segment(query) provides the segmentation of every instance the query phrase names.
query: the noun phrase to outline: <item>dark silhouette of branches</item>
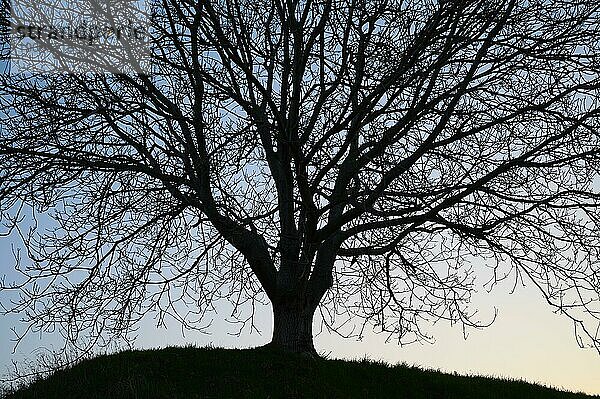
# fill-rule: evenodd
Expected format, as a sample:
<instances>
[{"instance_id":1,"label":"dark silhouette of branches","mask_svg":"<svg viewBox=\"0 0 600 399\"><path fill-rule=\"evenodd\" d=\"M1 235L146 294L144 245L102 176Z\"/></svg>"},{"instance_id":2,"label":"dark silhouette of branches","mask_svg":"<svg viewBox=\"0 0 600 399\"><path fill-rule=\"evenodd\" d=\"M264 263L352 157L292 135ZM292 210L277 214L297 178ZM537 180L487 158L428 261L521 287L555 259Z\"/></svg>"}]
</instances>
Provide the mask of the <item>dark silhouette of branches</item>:
<instances>
[{"instance_id":1,"label":"dark silhouette of branches","mask_svg":"<svg viewBox=\"0 0 600 399\"><path fill-rule=\"evenodd\" d=\"M490 285L507 278L535 284L551 306L574 321L579 341L600 350L598 331L600 312L599 159L600 5L593 0L536 1L265 0L163 1L153 7L151 72L147 74L6 74L1 77L3 122L0 140L0 193L2 217L7 229L19 229L32 262L17 265L23 279L2 284L4 290L18 290L21 298L6 311L26 314L27 327L36 330L57 326L72 341L85 337L123 337L147 312L171 316L193 329L216 300L229 299L243 324L253 323L254 305L271 301L274 314L273 344L292 350L312 351L312 320L317 307L332 329L361 318L358 335L367 324L403 342L428 339L423 323L443 319L474 327L486 324L468 307L478 269L484 264L494 272ZM51 228L22 230L19 220L27 214L47 218Z\"/></svg>"}]
</instances>

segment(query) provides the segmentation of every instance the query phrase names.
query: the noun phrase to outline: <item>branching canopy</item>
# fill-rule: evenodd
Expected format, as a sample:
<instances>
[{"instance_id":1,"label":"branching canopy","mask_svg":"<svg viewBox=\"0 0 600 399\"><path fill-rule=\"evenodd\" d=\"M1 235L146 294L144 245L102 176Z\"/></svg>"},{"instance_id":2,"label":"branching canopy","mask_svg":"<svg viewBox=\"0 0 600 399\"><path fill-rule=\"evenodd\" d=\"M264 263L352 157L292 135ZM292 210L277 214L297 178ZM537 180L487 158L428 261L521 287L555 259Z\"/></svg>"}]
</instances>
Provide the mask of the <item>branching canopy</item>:
<instances>
[{"instance_id":1,"label":"branching canopy","mask_svg":"<svg viewBox=\"0 0 600 399\"><path fill-rule=\"evenodd\" d=\"M439 0L161 0L153 4L151 73L144 75L110 74L4 74L1 78L2 125L0 133L0 209L6 230L18 229L27 244L27 263L17 265L23 279L4 283L2 290L18 290L21 298L8 311L24 313L30 329L59 326L68 338L124 336L148 312L172 316L189 327L202 326L201 318L218 298L231 300L242 322L253 324L254 303L297 304L311 314L320 306L324 320L334 328L358 317L404 342L428 338L422 323L442 318L471 327L480 324L468 306L478 269L486 265L493 271L492 285L506 277L536 285L550 306L572 319L582 342L600 348L599 323L600 315L600 3L590 0ZM38 229L22 229L25 214L43 218Z\"/></svg>"}]
</instances>

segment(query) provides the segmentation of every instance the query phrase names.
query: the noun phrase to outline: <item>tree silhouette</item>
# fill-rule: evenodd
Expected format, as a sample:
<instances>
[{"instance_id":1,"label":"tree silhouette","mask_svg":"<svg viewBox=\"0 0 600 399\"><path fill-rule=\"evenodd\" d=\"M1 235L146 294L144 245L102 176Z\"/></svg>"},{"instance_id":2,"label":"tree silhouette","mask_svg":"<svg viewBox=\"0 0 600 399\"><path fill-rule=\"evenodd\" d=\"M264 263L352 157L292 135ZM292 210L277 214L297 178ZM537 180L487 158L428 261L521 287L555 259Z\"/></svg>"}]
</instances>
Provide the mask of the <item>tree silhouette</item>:
<instances>
[{"instance_id":1,"label":"tree silhouette","mask_svg":"<svg viewBox=\"0 0 600 399\"><path fill-rule=\"evenodd\" d=\"M235 315L245 326L254 324L254 305L270 301L273 311L273 345L293 351L314 352L312 324L318 308L325 323L335 330L349 320L362 332L367 325L405 342L428 338L422 323L442 319L468 326L481 325L469 305L477 269L485 266L494 272L490 285L507 278L535 284L550 306L574 321L579 342L599 348L600 289L599 174L600 3L590 0L545 1L405 0L161 0L152 7L150 72L146 74L90 73L3 74L1 82L3 119L0 137L0 208L7 231L18 231L24 239L30 261L16 266L23 279L3 283L3 290L18 290L21 298L4 310L24 314L28 331L57 328L71 341L93 336L92 343L126 336L145 314L170 315L189 328L198 327L217 299L230 300ZM47 218L39 227L22 228L26 214Z\"/></svg>"}]
</instances>

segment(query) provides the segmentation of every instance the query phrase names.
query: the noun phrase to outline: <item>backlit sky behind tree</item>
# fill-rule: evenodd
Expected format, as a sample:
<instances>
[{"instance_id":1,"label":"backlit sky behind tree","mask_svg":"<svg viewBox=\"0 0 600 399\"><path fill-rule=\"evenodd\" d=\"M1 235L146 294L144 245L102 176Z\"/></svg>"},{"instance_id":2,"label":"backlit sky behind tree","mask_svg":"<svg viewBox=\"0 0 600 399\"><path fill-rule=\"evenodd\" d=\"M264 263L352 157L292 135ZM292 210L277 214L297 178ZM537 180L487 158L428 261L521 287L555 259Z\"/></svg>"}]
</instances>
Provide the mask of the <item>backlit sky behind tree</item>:
<instances>
[{"instance_id":1,"label":"backlit sky behind tree","mask_svg":"<svg viewBox=\"0 0 600 399\"><path fill-rule=\"evenodd\" d=\"M316 338L317 350L323 354L351 359L366 356L372 359L380 359L392 363L403 362L451 372L468 373L520 378L577 391L600 395L600 356L593 350L579 348L573 339L573 328L569 321L551 312L538 292L530 287L518 287L513 295L508 294L512 287L508 283L496 288L488 297L483 289L474 299L480 305L483 317L493 317L494 307L498 307L498 317L493 325L481 331L471 331L465 341L461 329L442 323L432 328L436 340L434 344L417 344L401 347L392 342L386 344L384 335L368 334L363 341L342 338L324 332ZM270 311L264 308L259 317L260 334L249 334L247 330L239 337L231 335L237 331L235 326L216 319L210 335L188 332L183 337L177 323L171 323L168 329L156 328L152 320L148 320L140 331L140 339L135 347L144 348L191 344L235 347L258 346L268 342L271 331ZM11 360L35 359L39 347L51 348L59 343L49 338L29 337L19 348L16 354L12 353L14 335L10 330L11 325L18 327L17 317L3 317L0 323L0 374L5 375L7 368L12 368ZM0 271L9 273L14 263L12 255L11 243L19 244L15 237L0 238ZM227 306L221 312L225 316L230 310Z\"/></svg>"}]
</instances>

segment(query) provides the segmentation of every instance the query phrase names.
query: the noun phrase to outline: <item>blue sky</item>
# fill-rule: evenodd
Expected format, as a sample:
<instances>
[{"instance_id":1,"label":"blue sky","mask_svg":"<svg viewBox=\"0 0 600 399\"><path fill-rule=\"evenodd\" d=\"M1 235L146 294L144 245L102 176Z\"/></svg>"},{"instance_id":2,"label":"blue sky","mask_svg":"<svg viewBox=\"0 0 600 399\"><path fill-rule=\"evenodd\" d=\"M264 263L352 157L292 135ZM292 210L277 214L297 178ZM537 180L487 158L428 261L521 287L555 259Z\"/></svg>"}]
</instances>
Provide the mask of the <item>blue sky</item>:
<instances>
[{"instance_id":1,"label":"blue sky","mask_svg":"<svg viewBox=\"0 0 600 399\"><path fill-rule=\"evenodd\" d=\"M445 324L433 325L430 330L437 340L434 344L417 344L401 347L392 342L386 344L384 335L369 334L360 342L324 333L316 337L317 350L332 357L357 358L366 357L394 362L405 362L431 368L467 373L492 375L526 379L568 389L600 394L600 355L592 349L584 350L579 348L574 338L572 325L569 320L553 313L545 304L541 295L531 287L519 287L515 293L508 295L511 286L499 284L491 294L475 296L474 300L483 315L492 315L496 306L498 310L498 318L492 326L480 331L472 331L466 341L459 326L452 328ZM257 320L263 335L245 333L239 337L231 335L237 328L216 318L210 335L187 332L184 338L178 325L171 323L167 329L157 329L150 319L142 328L137 343L138 347L160 347L190 343L231 347L247 347L265 344L270 340L271 328L270 308L265 307ZM21 361L34 358L37 349L41 347L51 348L55 341L49 336L29 336L14 354L10 328L18 325L18 316L0 316L0 373L10 366L12 360ZM13 260L11 246L18 243L14 237L0 238L0 275L12 275ZM6 293L0 293L1 299L7 300ZM0 59L0 71L5 66ZM226 316L226 305L222 315Z\"/></svg>"}]
</instances>

